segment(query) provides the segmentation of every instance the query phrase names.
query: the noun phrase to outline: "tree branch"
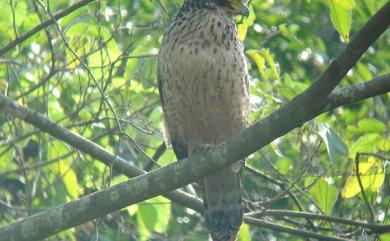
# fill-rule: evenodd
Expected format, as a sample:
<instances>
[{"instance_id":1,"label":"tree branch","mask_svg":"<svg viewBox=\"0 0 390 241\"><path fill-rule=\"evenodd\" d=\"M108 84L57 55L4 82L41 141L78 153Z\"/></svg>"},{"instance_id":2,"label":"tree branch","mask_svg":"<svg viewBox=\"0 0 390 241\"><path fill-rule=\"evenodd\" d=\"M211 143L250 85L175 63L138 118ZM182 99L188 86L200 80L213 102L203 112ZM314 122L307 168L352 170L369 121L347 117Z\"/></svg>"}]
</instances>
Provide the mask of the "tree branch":
<instances>
[{"instance_id":1,"label":"tree branch","mask_svg":"<svg viewBox=\"0 0 390 241\"><path fill-rule=\"evenodd\" d=\"M364 99L370 98L375 96L384 94L390 91L390 72L384 75L376 78L370 81L353 85L337 90L335 90L328 96L327 101L329 103L324 110L324 112L328 111L335 108L360 101Z\"/></svg>"},{"instance_id":2,"label":"tree branch","mask_svg":"<svg viewBox=\"0 0 390 241\"><path fill-rule=\"evenodd\" d=\"M317 219L326 221L331 222L354 226L362 228L367 229L374 233L379 234L390 232L390 225L379 225L362 222L347 219L319 214L306 212L302 212L287 210L275 210L269 209L267 210L251 213L246 214L247 217L255 215L258 216L265 216L284 217L288 216L289 217L295 217Z\"/></svg>"},{"instance_id":3,"label":"tree branch","mask_svg":"<svg viewBox=\"0 0 390 241\"><path fill-rule=\"evenodd\" d=\"M74 4L68 8L54 15L54 18L48 20L39 24L29 31L17 37L17 38L0 49L0 56L1 56L18 45L32 36L38 32L54 23L55 21L60 19L68 15L78 9L88 4L95 0L83 0Z\"/></svg>"},{"instance_id":4,"label":"tree branch","mask_svg":"<svg viewBox=\"0 0 390 241\"><path fill-rule=\"evenodd\" d=\"M32 240L44 238L62 230L69 228L127 206L180 187L213 173L241 159L264 146L321 113L329 106L328 95L369 46L386 30L390 22L390 3L387 3L364 27L312 86L301 94L266 118L248 128L207 152L203 152L181 161L169 165L147 174L138 169L127 164L125 160L114 156L92 142L52 122L42 115L19 105L0 94L0 106L4 111L33 125L61 140L105 163L110 164L128 174L141 176L73 201L6 226L0 229L0 240L22 240ZM166 195L172 200L182 195L175 191ZM191 203L196 209L201 210L197 201Z\"/></svg>"},{"instance_id":5,"label":"tree branch","mask_svg":"<svg viewBox=\"0 0 390 241\"><path fill-rule=\"evenodd\" d=\"M254 226L269 228L270 229L281 232L284 232L295 235L308 238L314 238L319 240L334 241L348 241L348 239L347 239L321 234L317 232L304 231L304 230L292 228L291 227L283 226L272 223L262 220L246 217L245 219L246 223L250 224Z\"/></svg>"}]
</instances>

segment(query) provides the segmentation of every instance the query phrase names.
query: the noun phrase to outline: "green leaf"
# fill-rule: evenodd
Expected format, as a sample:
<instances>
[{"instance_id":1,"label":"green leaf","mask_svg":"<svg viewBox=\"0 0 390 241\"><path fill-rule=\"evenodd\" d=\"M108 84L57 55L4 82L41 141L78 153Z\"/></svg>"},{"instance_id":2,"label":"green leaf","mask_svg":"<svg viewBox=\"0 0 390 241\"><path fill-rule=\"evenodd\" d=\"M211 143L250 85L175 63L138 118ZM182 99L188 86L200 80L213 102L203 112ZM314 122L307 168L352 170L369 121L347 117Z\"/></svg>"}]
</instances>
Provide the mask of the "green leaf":
<instances>
[{"instance_id":1,"label":"green leaf","mask_svg":"<svg viewBox=\"0 0 390 241\"><path fill-rule=\"evenodd\" d=\"M363 79L368 80L372 79L372 75L370 70L366 64L361 64L363 63L358 62L356 68L357 66L357 72L361 75Z\"/></svg>"},{"instance_id":2,"label":"green leaf","mask_svg":"<svg viewBox=\"0 0 390 241\"><path fill-rule=\"evenodd\" d=\"M249 225L245 224L243 224L240 230L238 237L238 241L251 241L250 229Z\"/></svg>"},{"instance_id":3,"label":"green leaf","mask_svg":"<svg viewBox=\"0 0 390 241\"><path fill-rule=\"evenodd\" d=\"M291 165L292 167L292 163L293 161L289 158L281 158L275 165L279 171L279 172L283 174L287 174L290 169Z\"/></svg>"},{"instance_id":4,"label":"green leaf","mask_svg":"<svg viewBox=\"0 0 390 241\"><path fill-rule=\"evenodd\" d=\"M327 149L328 155L331 161L334 162L338 161L341 157L348 156L348 149L347 147L337 133L328 125L324 123L321 123L318 128L318 133L321 137L326 145Z\"/></svg>"},{"instance_id":5,"label":"green leaf","mask_svg":"<svg viewBox=\"0 0 390 241\"><path fill-rule=\"evenodd\" d=\"M7 94L8 85L8 81L7 81L4 79L0 79L0 94L5 95Z\"/></svg>"},{"instance_id":6,"label":"green leaf","mask_svg":"<svg viewBox=\"0 0 390 241\"><path fill-rule=\"evenodd\" d=\"M60 176L62 181L65 186L67 192L72 199L78 198L78 182L76 174L73 169L71 165L72 161L72 157L70 156L60 160L48 166L58 176ZM68 153L68 147L61 142L57 141L52 141L49 147L49 159L53 159L58 158Z\"/></svg>"},{"instance_id":7,"label":"green leaf","mask_svg":"<svg viewBox=\"0 0 390 241\"><path fill-rule=\"evenodd\" d=\"M14 12L15 16L12 16L12 14L10 14L10 20L13 21L11 19L15 19L15 24L18 26L20 26L24 21L27 15L27 10L28 8L26 2L22 1L15 1L14 3L13 1L14 7ZM11 7L9 6L8 6L9 8ZM11 10L12 9L8 10L11 11Z\"/></svg>"},{"instance_id":8,"label":"green leaf","mask_svg":"<svg viewBox=\"0 0 390 241\"><path fill-rule=\"evenodd\" d=\"M73 228L60 232L57 234L56 235L62 239L60 240L63 240L76 241L75 232L75 228Z\"/></svg>"},{"instance_id":9,"label":"green leaf","mask_svg":"<svg viewBox=\"0 0 390 241\"><path fill-rule=\"evenodd\" d=\"M77 177L74 171L70 165L68 164L71 162L62 161L60 166L61 169L63 174L63 179L62 179L65 185L68 192L68 193L72 199L77 199L78 197L78 182Z\"/></svg>"},{"instance_id":10,"label":"green leaf","mask_svg":"<svg viewBox=\"0 0 390 241\"><path fill-rule=\"evenodd\" d=\"M246 51L247 55L252 58L256 65L260 74L263 78L264 79L266 79L266 75L264 69L265 71L265 59L260 53L258 50L251 49L251 50Z\"/></svg>"},{"instance_id":11,"label":"green leaf","mask_svg":"<svg viewBox=\"0 0 390 241\"><path fill-rule=\"evenodd\" d=\"M302 82L303 81L297 81L293 80L291 76L288 74L284 74L282 78L282 82L283 84L278 88L278 92L284 97L289 100L293 98L307 88L308 86L307 84Z\"/></svg>"},{"instance_id":12,"label":"green leaf","mask_svg":"<svg viewBox=\"0 0 390 241\"><path fill-rule=\"evenodd\" d=\"M268 66L271 68L271 76L273 80L279 80L280 78L279 71L276 65L274 58L269 49L263 49L262 48L261 53L264 57Z\"/></svg>"},{"instance_id":13,"label":"green leaf","mask_svg":"<svg viewBox=\"0 0 390 241\"><path fill-rule=\"evenodd\" d=\"M269 49L263 49L259 50L251 49L247 51L246 50L246 54L253 59L253 60L256 64L261 76L265 80L279 80L280 76L279 71L275 62L274 58Z\"/></svg>"},{"instance_id":14,"label":"green leaf","mask_svg":"<svg viewBox=\"0 0 390 241\"><path fill-rule=\"evenodd\" d=\"M386 138L382 139L378 142L378 147L381 151L388 152L390 151L390 136L386 136Z\"/></svg>"},{"instance_id":15,"label":"green leaf","mask_svg":"<svg viewBox=\"0 0 390 241\"><path fill-rule=\"evenodd\" d=\"M15 162L13 161L12 160L14 156L14 148L10 148L7 146L3 147L0 147L0 154L1 152L0 159L0 170L3 170L0 172L7 170L9 170L17 168L17 166Z\"/></svg>"},{"instance_id":16,"label":"green leaf","mask_svg":"<svg viewBox=\"0 0 390 241\"><path fill-rule=\"evenodd\" d=\"M246 37L247 33L248 27L247 23L244 20L243 22L237 25L237 30L238 36L241 41L244 41Z\"/></svg>"},{"instance_id":17,"label":"green leaf","mask_svg":"<svg viewBox=\"0 0 390 241\"><path fill-rule=\"evenodd\" d=\"M383 241L390 241L390 233L386 233L388 234L384 234L380 236L380 240Z\"/></svg>"},{"instance_id":18,"label":"green leaf","mask_svg":"<svg viewBox=\"0 0 390 241\"><path fill-rule=\"evenodd\" d=\"M319 178L321 179L316 180L316 177L310 177L305 180L305 186L310 185L313 181L317 181L316 182L312 187L310 191L310 193L315 199L318 205L324 213L329 214L331 214L333 207L337 200L338 194L337 188L335 187L333 183L330 182L330 178L329 180L327 180L323 177Z\"/></svg>"},{"instance_id":19,"label":"green leaf","mask_svg":"<svg viewBox=\"0 0 390 241\"><path fill-rule=\"evenodd\" d=\"M343 41L348 42L349 40L349 32L351 27L352 19L352 10L355 6L355 0L325 0L325 2L329 8L330 10L330 14L331 20L334 26L339 33Z\"/></svg>"},{"instance_id":20,"label":"green leaf","mask_svg":"<svg viewBox=\"0 0 390 241\"><path fill-rule=\"evenodd\" d=\"M378 144L381 140L381 136L380 135L375 133L370 133L372 134L367 134L362 136L354 143L350 149L350 153L349 157L352 159L354 159L357 153L360 152L360 153L363 152L367 153L371 152L371 153L376 151Z\"/></svg>"},{"instance_id":21,"label":"green leaf","mask_svg":"<svg viewBox=\"0 0 390 241\"><path fill-rule=\"evenodd\" d=\"M153 198L139 204L138 203L137 217L138 231L140 236L140 240L147 240L150 236L152 232L164 233L168 226L171 214L171 205L170 201L163 197L159 196L154 198Z\"/></svg>"},{"instance_id":22,"label":"green leaf","mask_svg":"<svg viewBox=\"0 0 390 241\"><path fill-rule=\"evenodd\" d=\"M380 189L384 182L385 177L384 173L384 169L381 161L372 156L369 156L362 161L362 157L359 161L359 173L362 184L364 190L378 191ZM354 165L352 169L352 174L347 180L345 185L342 191L342 198L349 198L353 197L361 192L361 188L359 184L358 179L356 175L356 166Z\"/></svg>"},{"instance_id":23,"label":"green leaf","mask_svg":"<svg viewBox=\"0 0 390 241\"><path fill-rule=\"evenodd\" d=\"M284 23L280 25L279 24L278 28L281 34L282 34L286 37L294 41L300 41L296 36L297 33L300 28L299 25L294 24L290 24L288 25L285 23Z\"/></svg>"},{"instance_id":24,"label":"green leaf","mask_svg":"<svg viewBox=\"0 0 390 241\"><path fill-rule=\"evenodd\" d=\"M138 204L133 204L135 205L131 205L126 208L127 211L130 216L132 216L136 214L138 210Z\"/></svg>"},{"instance_id":25,"label":"green leaf","mask_svg":"<svg viewBox=\"0 0 390 241\"><path fill-rule=\"evenodd\" d=\"M347 131L350 133L360 134L375 133L381 133L385 131L386 129L386 123L385 125L382 121L375 119L371 118L373 119L364 119L359 121L357 125L358 126L351 126L353 125L347 127Z\"/></svg>"}]
</instances>

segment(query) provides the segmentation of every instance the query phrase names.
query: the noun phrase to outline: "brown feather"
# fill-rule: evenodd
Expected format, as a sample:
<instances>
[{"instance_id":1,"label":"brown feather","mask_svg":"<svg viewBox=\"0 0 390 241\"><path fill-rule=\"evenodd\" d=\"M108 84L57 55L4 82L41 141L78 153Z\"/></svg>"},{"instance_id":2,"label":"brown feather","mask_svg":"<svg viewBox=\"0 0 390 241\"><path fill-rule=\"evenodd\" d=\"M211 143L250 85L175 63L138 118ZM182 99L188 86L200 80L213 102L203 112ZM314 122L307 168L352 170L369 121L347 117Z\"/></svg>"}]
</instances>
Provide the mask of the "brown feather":
<instances>
[{"instance_id":1,"label":"brown feather","mask_svg":"<svg viewBox=\"0 0 390 241\"><path fill-rule=\"evenodd\" d=\"M158 59L158 72L159 88L167 130L177 158L181 159L201 149L216 145L241 130L247 124L249 109L248 72L242 44L238 38L236 27L231 15L222 9L198 6L200 8L182 10L167 30L164 36ZM240 186L239 162L207 178L203 182L206 225L214 241L229 241L235 239L242 221L242 206Z\"/></svg>"}]
</instances>

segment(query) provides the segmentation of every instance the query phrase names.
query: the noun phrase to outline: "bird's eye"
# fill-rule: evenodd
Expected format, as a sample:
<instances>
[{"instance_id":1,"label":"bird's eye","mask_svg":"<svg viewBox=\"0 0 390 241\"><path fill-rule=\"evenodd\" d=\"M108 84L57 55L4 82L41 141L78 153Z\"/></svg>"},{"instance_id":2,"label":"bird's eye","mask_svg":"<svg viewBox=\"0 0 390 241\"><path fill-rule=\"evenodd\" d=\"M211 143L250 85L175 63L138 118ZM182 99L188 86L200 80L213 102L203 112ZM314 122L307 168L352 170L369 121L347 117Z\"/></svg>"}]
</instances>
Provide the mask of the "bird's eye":
<instances>
[{"instance_id":1,"label":"bird's eye","mask_svg":"<svg viewBox=\"0 0 390 241\"><path fill-rule=\"evenodd\" d=\"M249 14L249 9L246 3L247 3L247 0L225 0L227 1L229 6L233 12L234 14L246 16L246 18Z\"/></svg>"},{"instance_id":2,"label":"bird's eye","mask_svg":"<svg viewBox=\"0 0 390 241\"><path fill-rule=\"evenodd\" d=\"M235 10L240 9L243 4L244 4L243 0L226 0L228 1L231 8Z\"/></svg>"}]
</instances>

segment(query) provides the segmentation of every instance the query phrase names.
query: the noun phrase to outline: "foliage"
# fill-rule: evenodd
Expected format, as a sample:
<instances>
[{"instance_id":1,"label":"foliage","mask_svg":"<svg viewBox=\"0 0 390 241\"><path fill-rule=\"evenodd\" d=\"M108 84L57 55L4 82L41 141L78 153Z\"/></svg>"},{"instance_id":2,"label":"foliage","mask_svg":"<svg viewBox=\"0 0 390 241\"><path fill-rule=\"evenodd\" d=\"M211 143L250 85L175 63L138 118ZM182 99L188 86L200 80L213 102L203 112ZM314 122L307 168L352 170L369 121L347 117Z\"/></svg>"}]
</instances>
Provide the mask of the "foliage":
<instances>
[{"instance_id":1,"label":"foliage","mask_svg":"<svg viewBox=\"0 0 390 241\"><path fill-rule=\"evenodd\" d=\"M0 57L0 93L4 93L21 104L46 115L57 122L84 136L141 168L150 165L150 159L163 142L162 115L156 83L156 58L164 29L177 11L183 1L175 0L142 0L122 1L109 0L94 2L71 13L46 29L34 35ZM363 152L370 154L358 159L364 191L380 223L390 223L387 215L389 204L389 170L383 158L390 152L389 121L390 94L386 94L360 103L342 107L320 116L248 157L247 163L273 179L284 183L299 201L300 205L271 182L244 170L243 179L245 205L246 211L258 211L264 207L276 209L300 210L364 221L369 219L370 212L361 193L356 174L356 155ZM260 0L251 2L251 15L248 19L237 18L240 36L244 41L252 80L250 85L253 122L265 117L309 86L363 24L387 1L383 0L342 1L334 0L314 1ZM83 196L124 180L124 176L90 157L16 119L12 119L0 113L0 226L37 212ZM157 197L111 214L97 221L88 223L61 233L49 240L90 240L92 236L100 240L208 240L201 215L161 197ZM12 0L0 2L0 46L4 46L42 22L50 19L51 15L70 6L74 1L36 1ZM390 72L390 47L387 34L374 44L343 81L344 85L362 82ZM245 225L238 240L302 240L297 237L262 228ZM169 149L155 158L161 166L174 162L173 150ZM270 220L293 227L297 224L290 219ZM325 228L331 234L329 223L316 222L315 225ZM350 230L351 239L362 235L358 229ZM298 220L301 228L308 225L306 221ZM198 189L188 188L194 193L199 193ZM383 235L383 240L388 240L390 235Z\"/></svg>"}]
</instances>

